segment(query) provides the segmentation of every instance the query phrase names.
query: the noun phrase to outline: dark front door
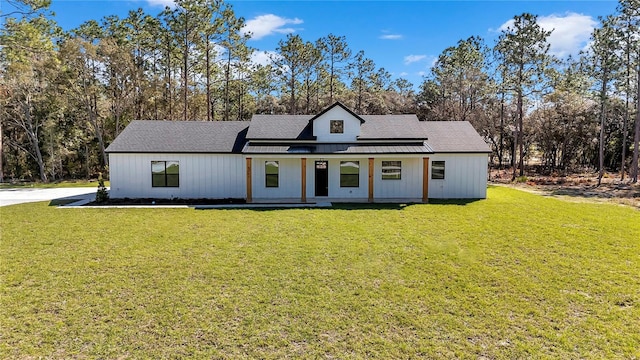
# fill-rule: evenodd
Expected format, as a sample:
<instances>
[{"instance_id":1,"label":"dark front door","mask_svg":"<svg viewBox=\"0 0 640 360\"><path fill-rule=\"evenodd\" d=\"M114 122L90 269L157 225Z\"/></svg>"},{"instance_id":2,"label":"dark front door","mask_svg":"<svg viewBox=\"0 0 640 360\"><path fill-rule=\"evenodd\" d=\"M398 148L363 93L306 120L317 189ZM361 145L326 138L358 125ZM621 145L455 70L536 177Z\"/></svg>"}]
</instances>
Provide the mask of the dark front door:
<instances>
[{"instance_id":1,"label":"dark front door","mask_svg":"<svg viewBox=\"0 0 640 360\"><path fill-rule=\"evenodd\" d=\"M328 196L328 161L324 160L325 161L315 161L315 196Z\"/></svg>"}]
</instances>

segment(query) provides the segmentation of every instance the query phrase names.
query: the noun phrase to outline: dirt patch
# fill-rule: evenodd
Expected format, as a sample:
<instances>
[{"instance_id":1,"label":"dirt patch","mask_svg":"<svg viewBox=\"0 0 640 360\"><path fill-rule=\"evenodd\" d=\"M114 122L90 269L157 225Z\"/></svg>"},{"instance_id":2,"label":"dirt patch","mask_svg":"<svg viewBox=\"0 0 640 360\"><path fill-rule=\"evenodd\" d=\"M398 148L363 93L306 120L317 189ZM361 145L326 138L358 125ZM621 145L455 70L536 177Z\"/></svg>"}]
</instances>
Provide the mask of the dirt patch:
<instances>
[{"instance_id":1,"label":"dirt patch","mask_svg":"<svg viewBox=\"0 0 640 360\"><path fill-rule=\"evenodd\" d=\"M566 200L576 201L607 202L631 206L640 210L640 183L632 184L626 179L622 182L617 174L605 174L599 187L597 184L597 174L588 173L574 174L568 176L552 175L547 176L541 175L535 175L520 177L511 182L511 173L506 170L493 170L491 174L491 183L515 188L548 196L560 197Z\"/></svg>"}]
</instances>

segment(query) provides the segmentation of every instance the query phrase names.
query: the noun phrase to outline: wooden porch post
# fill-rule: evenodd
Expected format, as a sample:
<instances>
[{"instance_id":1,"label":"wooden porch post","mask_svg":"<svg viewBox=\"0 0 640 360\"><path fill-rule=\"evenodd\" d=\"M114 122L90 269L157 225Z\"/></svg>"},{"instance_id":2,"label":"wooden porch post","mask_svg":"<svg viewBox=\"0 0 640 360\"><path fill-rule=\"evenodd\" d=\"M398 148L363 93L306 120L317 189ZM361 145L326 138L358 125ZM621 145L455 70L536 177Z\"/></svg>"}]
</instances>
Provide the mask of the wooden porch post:
<instances>
[{"instance_id":1,"label":"wooden porch post","mask_svg":"<svg viewBox=\"0 0 640 360\"><path fill-rule=\"evenodd\" d=\"M306 204L306 158L301 158L301 202Z\"/></svg>"},{"instance_id":2,"label":"wooden porch post","mask_svg":"<svg viewBox=\"0 0 640 360\"><path fill-rule=\"evenodd\" d=\"M422 202L424 203L428 203L428 192L429 170L429 157L425 157L424 159L423 157L423 189Z\"/></svg>"},{"instance_id":3,"label":"wooden porch post","mask_svg":"<svg viewBox=\"0 0 640 360\"><path fill-rule=\"evenodd\" d=\"M373 202L374 192L374 158L369 158L368 184L368 202Z\"/></svg>"},{"instance_id":4,"label":"wooden porch post","mask_svg":"<svg viewBox=\"0 0 640 360\"><path fill-rule=\"evenodd\" d=\"M252 158L247 157L249 158L246 158L246 194L246 202L251 204L252 200Z\"/></svg>"}]
</instances>

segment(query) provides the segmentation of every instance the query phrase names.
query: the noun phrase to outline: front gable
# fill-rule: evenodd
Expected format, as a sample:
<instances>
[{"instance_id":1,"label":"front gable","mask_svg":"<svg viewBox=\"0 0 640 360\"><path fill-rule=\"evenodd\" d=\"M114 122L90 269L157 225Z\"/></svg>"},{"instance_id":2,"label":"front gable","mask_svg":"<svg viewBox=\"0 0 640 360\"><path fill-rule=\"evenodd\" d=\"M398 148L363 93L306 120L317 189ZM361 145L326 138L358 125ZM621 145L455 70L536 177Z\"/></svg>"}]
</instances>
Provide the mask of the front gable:
<instances>
[{"instance_id":1,"label":"front gable","mask_svg":"<svg viewBox=\"0 0 640 360\"><path fill-rule=\"evenodd\" d=\"M334 143L343 142L355 142L360 134L361 124L365 122L361 117L351 111L339 102L337 102L314 117L309 121L312 123L313 133L318 142L330 142Z\"/></svg>"}]
</instances>

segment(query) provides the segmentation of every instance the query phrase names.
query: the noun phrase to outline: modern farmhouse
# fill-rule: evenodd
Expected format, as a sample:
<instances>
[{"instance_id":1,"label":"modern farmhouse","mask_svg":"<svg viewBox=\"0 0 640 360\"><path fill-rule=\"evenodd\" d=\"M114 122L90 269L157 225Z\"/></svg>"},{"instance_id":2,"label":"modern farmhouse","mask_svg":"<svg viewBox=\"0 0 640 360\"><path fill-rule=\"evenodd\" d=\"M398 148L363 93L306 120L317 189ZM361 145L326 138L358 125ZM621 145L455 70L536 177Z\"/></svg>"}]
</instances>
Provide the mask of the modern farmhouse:
<instances>
[{"instance_id":1,"label":"modern farmhouse","mask_svg":"<svg viewBox=\"0 0 640 360\"><path fill-rule=\"evenodd\" d=\"M316 115L254 115L250 121L216 122L186 121L132 121L107 149L110 163L110 197L115 198L209 198L213 199L242 198L249 202L309 202L330 201L379 202L426 202L431 198L486 198L488 146L467 121L422 122L414 115L358 115L339 102Z\"/></svg>"}]
</instances>

